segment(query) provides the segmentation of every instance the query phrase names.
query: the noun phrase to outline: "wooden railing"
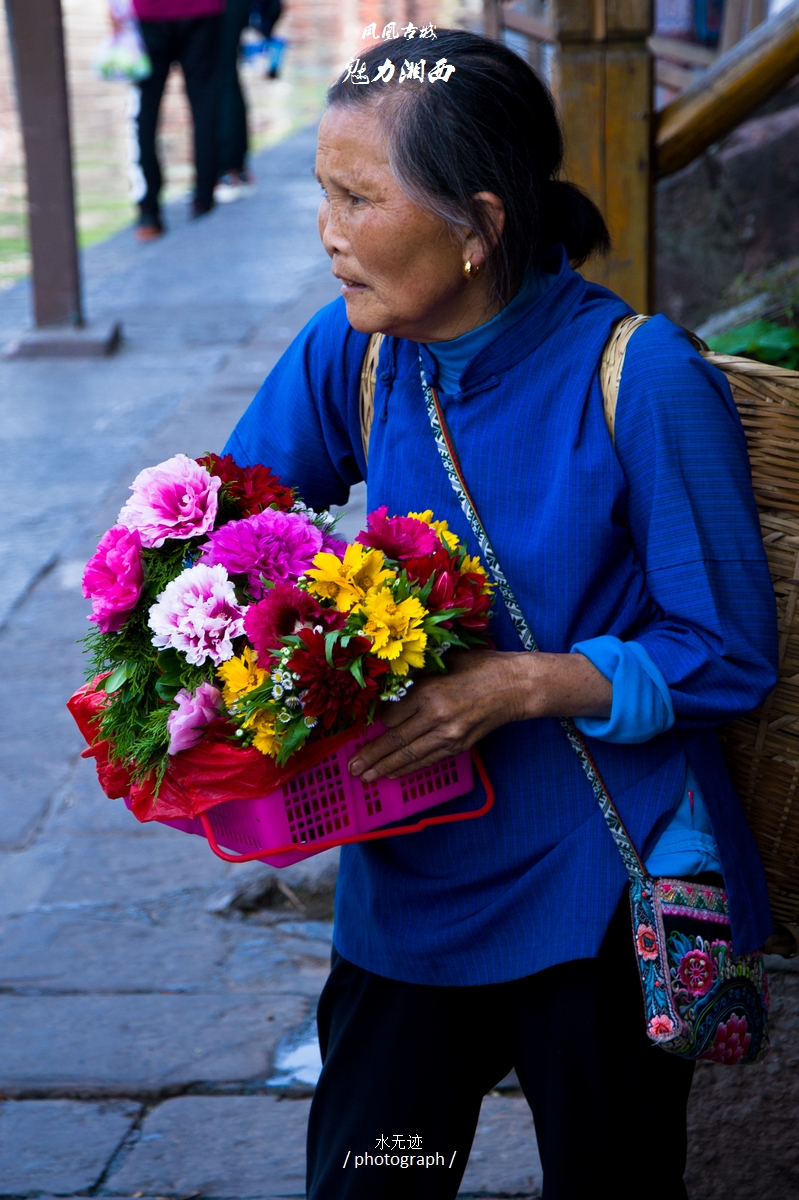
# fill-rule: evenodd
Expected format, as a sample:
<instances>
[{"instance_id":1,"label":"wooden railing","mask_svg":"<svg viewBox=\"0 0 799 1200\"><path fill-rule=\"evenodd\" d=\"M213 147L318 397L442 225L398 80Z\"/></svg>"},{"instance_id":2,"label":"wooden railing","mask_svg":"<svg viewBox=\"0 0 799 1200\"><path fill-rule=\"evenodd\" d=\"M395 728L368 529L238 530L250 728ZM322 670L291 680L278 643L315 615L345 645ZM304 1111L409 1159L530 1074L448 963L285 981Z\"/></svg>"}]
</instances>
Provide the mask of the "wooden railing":
<instances>
[{"instance_id":1,"label":"wooden railing","mask_svg":"<svg viewBox=\"0 0 799 1200\"><path fill-rule=\"evenodd\" d=\"M756 28L694 81L654 118L655 165L658 176L668 175L687 165L712 144L740 124L756 107L786 84L799 70L799 0Z\"/></svg>"},{"instance_id":2,"label":"wooden railing","mask_svg":"<svg viewBox=\"0 0 799 1200\"><path fill-rule=\"evenodd\" d=\"M652 299L653 179L682 169L714 142L740 124L755 108L799 72L799 0L762 24L766 0L729 0L720 45L732 47L721 54L700 45L652 36L650 0L550 0L551 20L544 20L540 5L484 0L484 29L488 36L501 37L504 28L527 36L533 45L550 45L550 82L559 107L567 142L566 176L587 190L603 211L611 232L613 251L606 260L588 264L585 273L623 296L639 312L650 308ZM658 83L673 97L659 113L653 109L653 86Z\"/></svg>"}]
</instances>

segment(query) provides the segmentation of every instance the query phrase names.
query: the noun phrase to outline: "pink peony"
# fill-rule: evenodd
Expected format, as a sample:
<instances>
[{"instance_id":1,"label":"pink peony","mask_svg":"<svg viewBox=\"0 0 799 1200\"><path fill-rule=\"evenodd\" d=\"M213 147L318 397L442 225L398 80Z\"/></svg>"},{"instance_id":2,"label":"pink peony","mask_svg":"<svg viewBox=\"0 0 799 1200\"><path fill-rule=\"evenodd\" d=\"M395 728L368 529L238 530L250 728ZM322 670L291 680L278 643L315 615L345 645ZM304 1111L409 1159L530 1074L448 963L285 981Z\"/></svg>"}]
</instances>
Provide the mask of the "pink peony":
<instances>
[{"instance_id":1,"label":"pink peony","mask_svg":"<svg viewBox=\"0 0 799 1200\"><path fill-rule=\"evenodd\" d=\"M192 747L201 740L205 727L218 716L221 709L222 699L220 690L208 682L203 682L194 694L183 688L174 697L179 707L170 713L167 722L170 738L168 753L174 755Z\"/></svg>"},{"instance_id":2,"label":"pink peony","mask_svg":"<svg viewBox=\"0 0 799 1200\"><path fill-rule=\"evenodd\" d=\"M138 602L144 582L144 576L141 555L141 539L138 531L115 526L103 535L94 554L87 564L83 577L83 596L92 601L93 614L89 619L97 624L102 633L118 632Z\"/></svg>"},{"instance_id":3,"label":"pink peony","mask_svg":"<svg viewBox=\"0 0 799 1200\"><path fill-rule=\"evenodd\" d=\"M356 541L365 546L381 550L388 559L399 560L428 555L440 548L441 542L433 529L424 522L415 518L396 516L392 518L387 518L388 506L383 506L369 514L367 529L357 535Z\"/></svg>"},{"instance_id":4,"label":"pink peony","mask_svg":"<svg viewBox=\"0 0 799 1200\"><path fill-rule=\"evenodd\" d=\"M312 563L314 557L322 548L323 534L303 514L267 509L247 519L229 522L214 533L204 547L204 562L210 565L222 565L230 575L247 575L249 592L256 599L260 599L265 591L261 576L272 582L297 580Z\"/></svg>"},{"instance_id":5,"label":"pink peony","mask_svg":"<svg viewBox=\"0 0 799 1200\"><path fill-rule=\"evenodd\" d=\"M205 468L183 454L178 454L169 460L140 472L131 486L132 496L119 513L118 523L130 529L139 529L143 547L161 547L166 539L182 540L204 534L213 528L218 508L218 492L222 481L217 477L212 477Z\"/></svg>"},{"instance_id":6,"label":"pink peony","mask_svg":"<svg viewBox=\"0 0 799 1200\"><path fill-rule=\"evenodd\" d=\"M209 658L217 665L233 656L233 640L243 634L245 609L236 602L234 587L223 566L210 567L201 563L184 571L167 585L150 609L148 623L154 634L152 644L160 648L171 647L184 654L189 663L200 666Z\"/></svg>"},{"instance_id":7,"label":"pink peony","mask_svg":"<svg viewBox=\"0 0 799 1200\"><path fill-rule=\"evenodd\" d=\"M700 1059L730 1065L736 1065L748 1054L751 1044L751 1035L748 1031L746 1016L732 1013L726 1023L720 1023L716 1031L713 1046L700 1055Z\"/></svg>"}]
</instances>

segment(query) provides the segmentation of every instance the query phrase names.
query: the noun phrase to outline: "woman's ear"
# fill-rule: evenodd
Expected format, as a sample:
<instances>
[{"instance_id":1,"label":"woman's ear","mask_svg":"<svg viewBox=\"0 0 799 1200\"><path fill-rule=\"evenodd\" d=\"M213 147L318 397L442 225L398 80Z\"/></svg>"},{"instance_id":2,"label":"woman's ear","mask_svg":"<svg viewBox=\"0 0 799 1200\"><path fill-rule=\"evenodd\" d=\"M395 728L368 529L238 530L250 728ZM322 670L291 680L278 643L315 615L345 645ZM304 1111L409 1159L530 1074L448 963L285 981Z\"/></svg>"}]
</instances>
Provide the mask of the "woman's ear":
<instances>
[{"instance_id":1,"label":"woman's ear","mask_svg":"<svg viewBox=\"0 0 799 1200\"><path fill-rule=\"evenodd\" d=\"M505 223L505 206L500 197L494 193L487 191L475 193L474 199L483 205L492 231L490 244L486 245L485 238L475 232L471 232L463 242L464 261L470 260L475 268L482 268L502 235Z\"/></svg>"}]
</instances>

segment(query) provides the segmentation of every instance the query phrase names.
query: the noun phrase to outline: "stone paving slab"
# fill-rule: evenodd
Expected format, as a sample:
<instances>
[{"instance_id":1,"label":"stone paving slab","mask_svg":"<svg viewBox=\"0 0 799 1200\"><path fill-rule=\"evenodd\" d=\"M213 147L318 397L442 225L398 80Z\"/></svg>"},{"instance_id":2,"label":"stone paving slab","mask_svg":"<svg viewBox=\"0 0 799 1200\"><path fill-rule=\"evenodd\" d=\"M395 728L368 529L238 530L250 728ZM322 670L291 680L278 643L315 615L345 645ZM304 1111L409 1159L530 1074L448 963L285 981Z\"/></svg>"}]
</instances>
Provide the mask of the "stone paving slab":
<instances>
[{"instance_id":1,"label":"stone paving slab","mask_svg":"<svg viewBox=\"0 0 799 1200\"><path fill-rule=\"evenodd\" d=\"M0 1028L3 1034L0 1055L0 1094L27 1095L45 1090L90 1095L158 1093L161 1089L203 1082L219 1083L265 1077L269 1070L274 1046L287 1030L299 1024L308 1013L308 1003L303 997L280 995L91 995L27 996L0 995Z\"/></svg>"},{"instance_id":2,"label":"stone paving slab","mask_svg":"<svg viewBox=\"0 0 799 1200\"><path fill-rule=\"evenodd\" d=\"M540 1196L543 1183L543 1173L538 1152L532 1115L525 1098L489 1095L484 1098L471 1154L459 1194L465 1196L494 1195L527 1197Z\"/></svg>"},{"instance_id":3,"label":"stone paving slab","mask_svg":"<svg viewBox=\"0 0 799 1200\"><path fill-rule=\"evenodd\" d=\"M99 1182L108 1162L140 1114L141 1106L129 1101L114 1101L92 1104L54 1100L0 1103L0 1194L31 1194L51 1189L62 1194L88 1190Z\"/></svg>"},{"instance_id":4,"label":"stone paving slab","mask_svg":"<svg viewBox=\"0 0 799 1200\"><path fill-rule=\"evenodd\" d=\"M280 920L268 925L248 921L224 919L198 911L198 897L189 895L176 910L174 905L121 913L117 910L31 912L0 922L0 989L31 994L166 992L216 994L250 992L317 996L329 971L332 925L324 923ZM6 1057L0 1047L0 1065Z\"/></svg>"},{"instance_id":5,"label":"stone paving slab","mask_svg":"<svg viewBox=\"0 0 799 1200\"><path fill-rule=\"evenodd\" d=\"M158 1106L143 1122L142 1136L126 1159L106 1180L105 1192L127 1196L142 1193L177 1195L198 1192L221 1200L304 1195L305 1134L310 1101L280 1100L270 1097L191 1097L172 1099ZM472 1154L459 1195L540 1197L542 1174L530 1111L523 1098L485 1097Z\"/></svg>"},{"instance_id":6,"label":"stone paving slab","mask_svg":"<svg viewBox=\"0 0 799 1200\"><path fill-rule=\"evenodd\" d=\"M106 1181L106 1191L125 1197L148 1192L157 1195L188 1195L196 1192L219 1199L252 1200L263 1197L305 1196L305 1133L310 1105L309 1100L281 1100L267 1096L241 1097L191 1097L174 1098L158 1106L143 1123L142 1136L122 1165Z\"/></svg>"}]
</instances>

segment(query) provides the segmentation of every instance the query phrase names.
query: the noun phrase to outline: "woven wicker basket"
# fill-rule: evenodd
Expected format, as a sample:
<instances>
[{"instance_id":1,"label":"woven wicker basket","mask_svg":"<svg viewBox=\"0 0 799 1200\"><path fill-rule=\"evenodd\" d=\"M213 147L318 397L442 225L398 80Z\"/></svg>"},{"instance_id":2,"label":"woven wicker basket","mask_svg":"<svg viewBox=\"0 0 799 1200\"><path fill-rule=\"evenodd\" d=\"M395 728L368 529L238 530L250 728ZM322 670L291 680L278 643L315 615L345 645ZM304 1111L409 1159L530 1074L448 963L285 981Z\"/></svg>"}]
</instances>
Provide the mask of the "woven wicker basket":
<instances>
[{"instance_id":1,"label":"woven wicker basket","mask_svg":"<svg viewBox=\"0 0 799 1200\"><path fill-rule=\"evenodd\" d=\"M779 682L762 708L718 730L727 761L765 864L774 919L789 925L799 924L799 608L796 601L799 595L799 373L746 359L706 351L703 356L726 373L746 432L756 498L768 561L776 595L779 626Z\"/></svg>"}]
</instances>

